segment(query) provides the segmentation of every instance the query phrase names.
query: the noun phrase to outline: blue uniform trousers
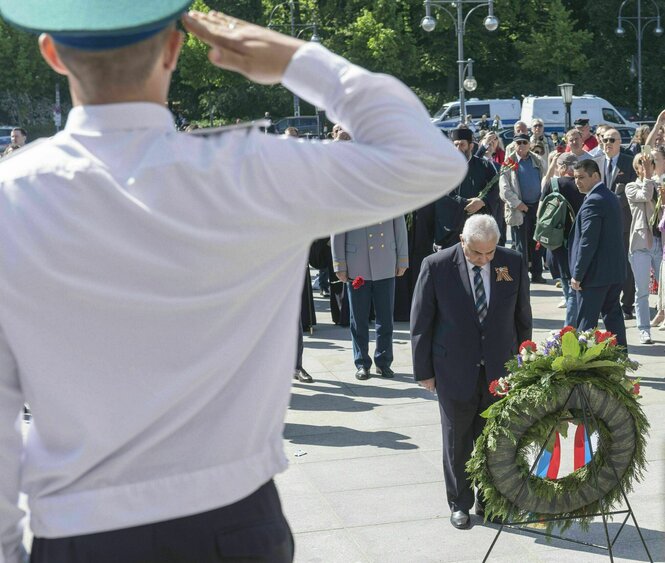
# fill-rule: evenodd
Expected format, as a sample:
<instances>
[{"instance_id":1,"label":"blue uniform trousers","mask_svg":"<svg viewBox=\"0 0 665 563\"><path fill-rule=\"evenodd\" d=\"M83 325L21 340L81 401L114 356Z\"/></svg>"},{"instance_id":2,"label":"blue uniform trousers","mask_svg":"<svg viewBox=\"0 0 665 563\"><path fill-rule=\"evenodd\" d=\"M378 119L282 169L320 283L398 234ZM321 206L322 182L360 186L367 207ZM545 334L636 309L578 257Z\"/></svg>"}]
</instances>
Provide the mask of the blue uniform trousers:
<instances>
[{"instance_id":1,"label":"blue uniform trousers","mask_svg":"<svg viewBox=\"0 0 665 563\"><path fill-rule=\"evenodd\" d=\"M375 315L376 345L374 360L375 365L380 368L390 367L393 360L393 353L392 344L395 277L375 281L367 280L359 289L353 289L351 282L347 282L350 311L350 321L354 358L354 362L357 368L369 369L373 363L368 352L369 344L369 321L371 304L374 303Z\"/></svg>"}]
</instances>

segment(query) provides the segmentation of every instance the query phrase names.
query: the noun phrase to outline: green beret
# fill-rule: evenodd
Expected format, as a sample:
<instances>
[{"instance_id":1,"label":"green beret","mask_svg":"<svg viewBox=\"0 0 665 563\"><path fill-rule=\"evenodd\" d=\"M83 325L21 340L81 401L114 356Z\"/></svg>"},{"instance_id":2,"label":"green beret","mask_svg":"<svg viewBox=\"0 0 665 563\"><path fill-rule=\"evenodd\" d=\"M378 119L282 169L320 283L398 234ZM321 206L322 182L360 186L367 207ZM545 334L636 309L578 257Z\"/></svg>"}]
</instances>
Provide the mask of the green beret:
<instances>
[{"instance_id":1,"label":"green beret","mask_svg":"<svg viewBox=\"0 0 665 563\"><path fill-rule=\"evenodd\" d=\"M7 23L30 32L56 34L64 37L69 36L89 37L96 36L121 36L136 35L164 27L179 17L193 1L191 0L0 0L0 14Z\"/></svg>"}]
</instances>

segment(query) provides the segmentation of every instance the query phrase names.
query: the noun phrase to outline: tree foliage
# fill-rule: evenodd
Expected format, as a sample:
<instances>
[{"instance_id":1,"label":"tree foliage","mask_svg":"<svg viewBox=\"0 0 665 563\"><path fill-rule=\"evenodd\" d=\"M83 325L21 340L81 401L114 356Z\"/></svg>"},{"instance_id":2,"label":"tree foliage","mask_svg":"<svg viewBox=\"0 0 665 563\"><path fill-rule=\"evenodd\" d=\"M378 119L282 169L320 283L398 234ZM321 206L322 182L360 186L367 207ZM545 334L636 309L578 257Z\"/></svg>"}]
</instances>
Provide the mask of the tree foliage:
<instances>
[{"instance_id":1,"label":"tree foliage","mask_svg":"<svg viewBox=\"0 0 665 563\"><path fill-rule=\"evenodd\" d=\"M557 95L559 82L574 82L576 94L595 93L618 105L637 109L637 80L629 73L631 56L636 54L636 33L626 24L626 34L621 39L614 34L621 0L598 2L571 0L495 0L495 13L501 21L498 31L488 32L482 24L487 10L482 6L468 17L464 38L464 58L473 58L478 87L473 97L519 97L525 95ZM193 8L205 11L212 8L262 25L272 24L278 30L290 34L292 22L295 33L307 41L312 37L314 23L324 46L373 71L391 73L407 83L432 111L457 97L457 44L454 20L443 11L433 7L438 27L431 33L424 32L419 25L424 13L422 0L292 0L195 0ZM257 86L238 75L214 68L207 60L207 47L191 36L186 39L170 94L172 108L191 119L221 121L256 118L269 110L274 117L293 114L293 96L281 86ZM0 21L0 119L25 123L37 121L52 108L56 76L39 57L35 36L16 31ZM645 30L643 48L644 111L654 116L665 106L665 83L660 80L660 62L665 54L665 39L653 36L654 23ZM637 0L628 0L624 9L625 16L634 16ZM643 15L651 15L652 5L643 1ZM314 109L302 103L302 114L311 114ZM464 5L465 15L471 6ZM455 10L448 2L445 8Z\"/></svg>"}]
</instances>

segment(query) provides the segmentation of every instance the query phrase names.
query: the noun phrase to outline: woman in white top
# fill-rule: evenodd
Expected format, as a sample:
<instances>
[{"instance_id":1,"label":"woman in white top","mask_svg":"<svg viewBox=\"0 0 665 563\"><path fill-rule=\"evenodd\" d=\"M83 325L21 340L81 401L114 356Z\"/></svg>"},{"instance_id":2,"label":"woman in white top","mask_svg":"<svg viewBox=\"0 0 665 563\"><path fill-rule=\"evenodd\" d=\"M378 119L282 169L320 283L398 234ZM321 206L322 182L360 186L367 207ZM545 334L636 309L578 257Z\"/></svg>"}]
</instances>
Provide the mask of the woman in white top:
<instances>
[{"instance_id":1,"label":"woman in white top","mask_svg":"<svg viewBox=\"0 0 665 563\"><path fill-rule=\"evenodd\" d=\"M656 242L650 220L653 215L655 207L655 201L654 194L657 194L658 183L652 179L654 171L654 163L651 155L638 154L634 157L633 166L638 176L637 180L626 185L625 192L630 206L632 218L630 230L629 247L629 257L635 280L636 292L636 315L641 344L651 344L649 301L649 285L651 268L659 275L661 256L661 249L656 247Z\"/></svg>"}]
</instances>

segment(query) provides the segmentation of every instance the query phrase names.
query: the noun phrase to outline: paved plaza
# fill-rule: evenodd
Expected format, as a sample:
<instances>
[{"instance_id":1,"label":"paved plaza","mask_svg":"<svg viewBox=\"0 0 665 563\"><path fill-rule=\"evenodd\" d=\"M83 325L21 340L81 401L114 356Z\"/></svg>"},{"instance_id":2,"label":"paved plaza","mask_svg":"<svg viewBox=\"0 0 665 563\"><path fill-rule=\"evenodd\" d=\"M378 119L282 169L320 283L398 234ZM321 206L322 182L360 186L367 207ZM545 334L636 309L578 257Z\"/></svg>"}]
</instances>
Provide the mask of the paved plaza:
<instances>
[{"instance_id":1,"label":"paved plaza","mask_svg":"<svg viewBox=\"0 0 665 563\"><path fill-rule=\"evenodd\" d=\"M333 325L328 310L328 300L316 298L317 325L312 336L305 336L304 366L316 381L312 385L295 382L285 429L285 448L291 467L276 479L296 541L296 563L409 563L482 561L499 527L483 524L481 519L472 515L472 529L459 532L450 525L442 475L439 413L436 397L413 383L408 323L396 323L394 381L374 376L366 382L355 381L349 329ZM626 322L631 357L643 364L639 371L644 409L651 423L646 479L628 497L655 561L665 561L665 386L665 331L653 330L655 345L640 345L634 319ZM499 563L580 562L610 561L607 552L504 529L488 561ZM541 342L549 331L563 327L564 310L557 308L561 292L551 284L534 286L531 292L534 317L534 341ZM648 561L634 526L630 521L615 543L615 561ZM592 523L588 536L574 528L571 536L601 544L605 541L602 521ZM618 530L623 517L609 524L610 534Z\"/></svg>"}]
</instances>

